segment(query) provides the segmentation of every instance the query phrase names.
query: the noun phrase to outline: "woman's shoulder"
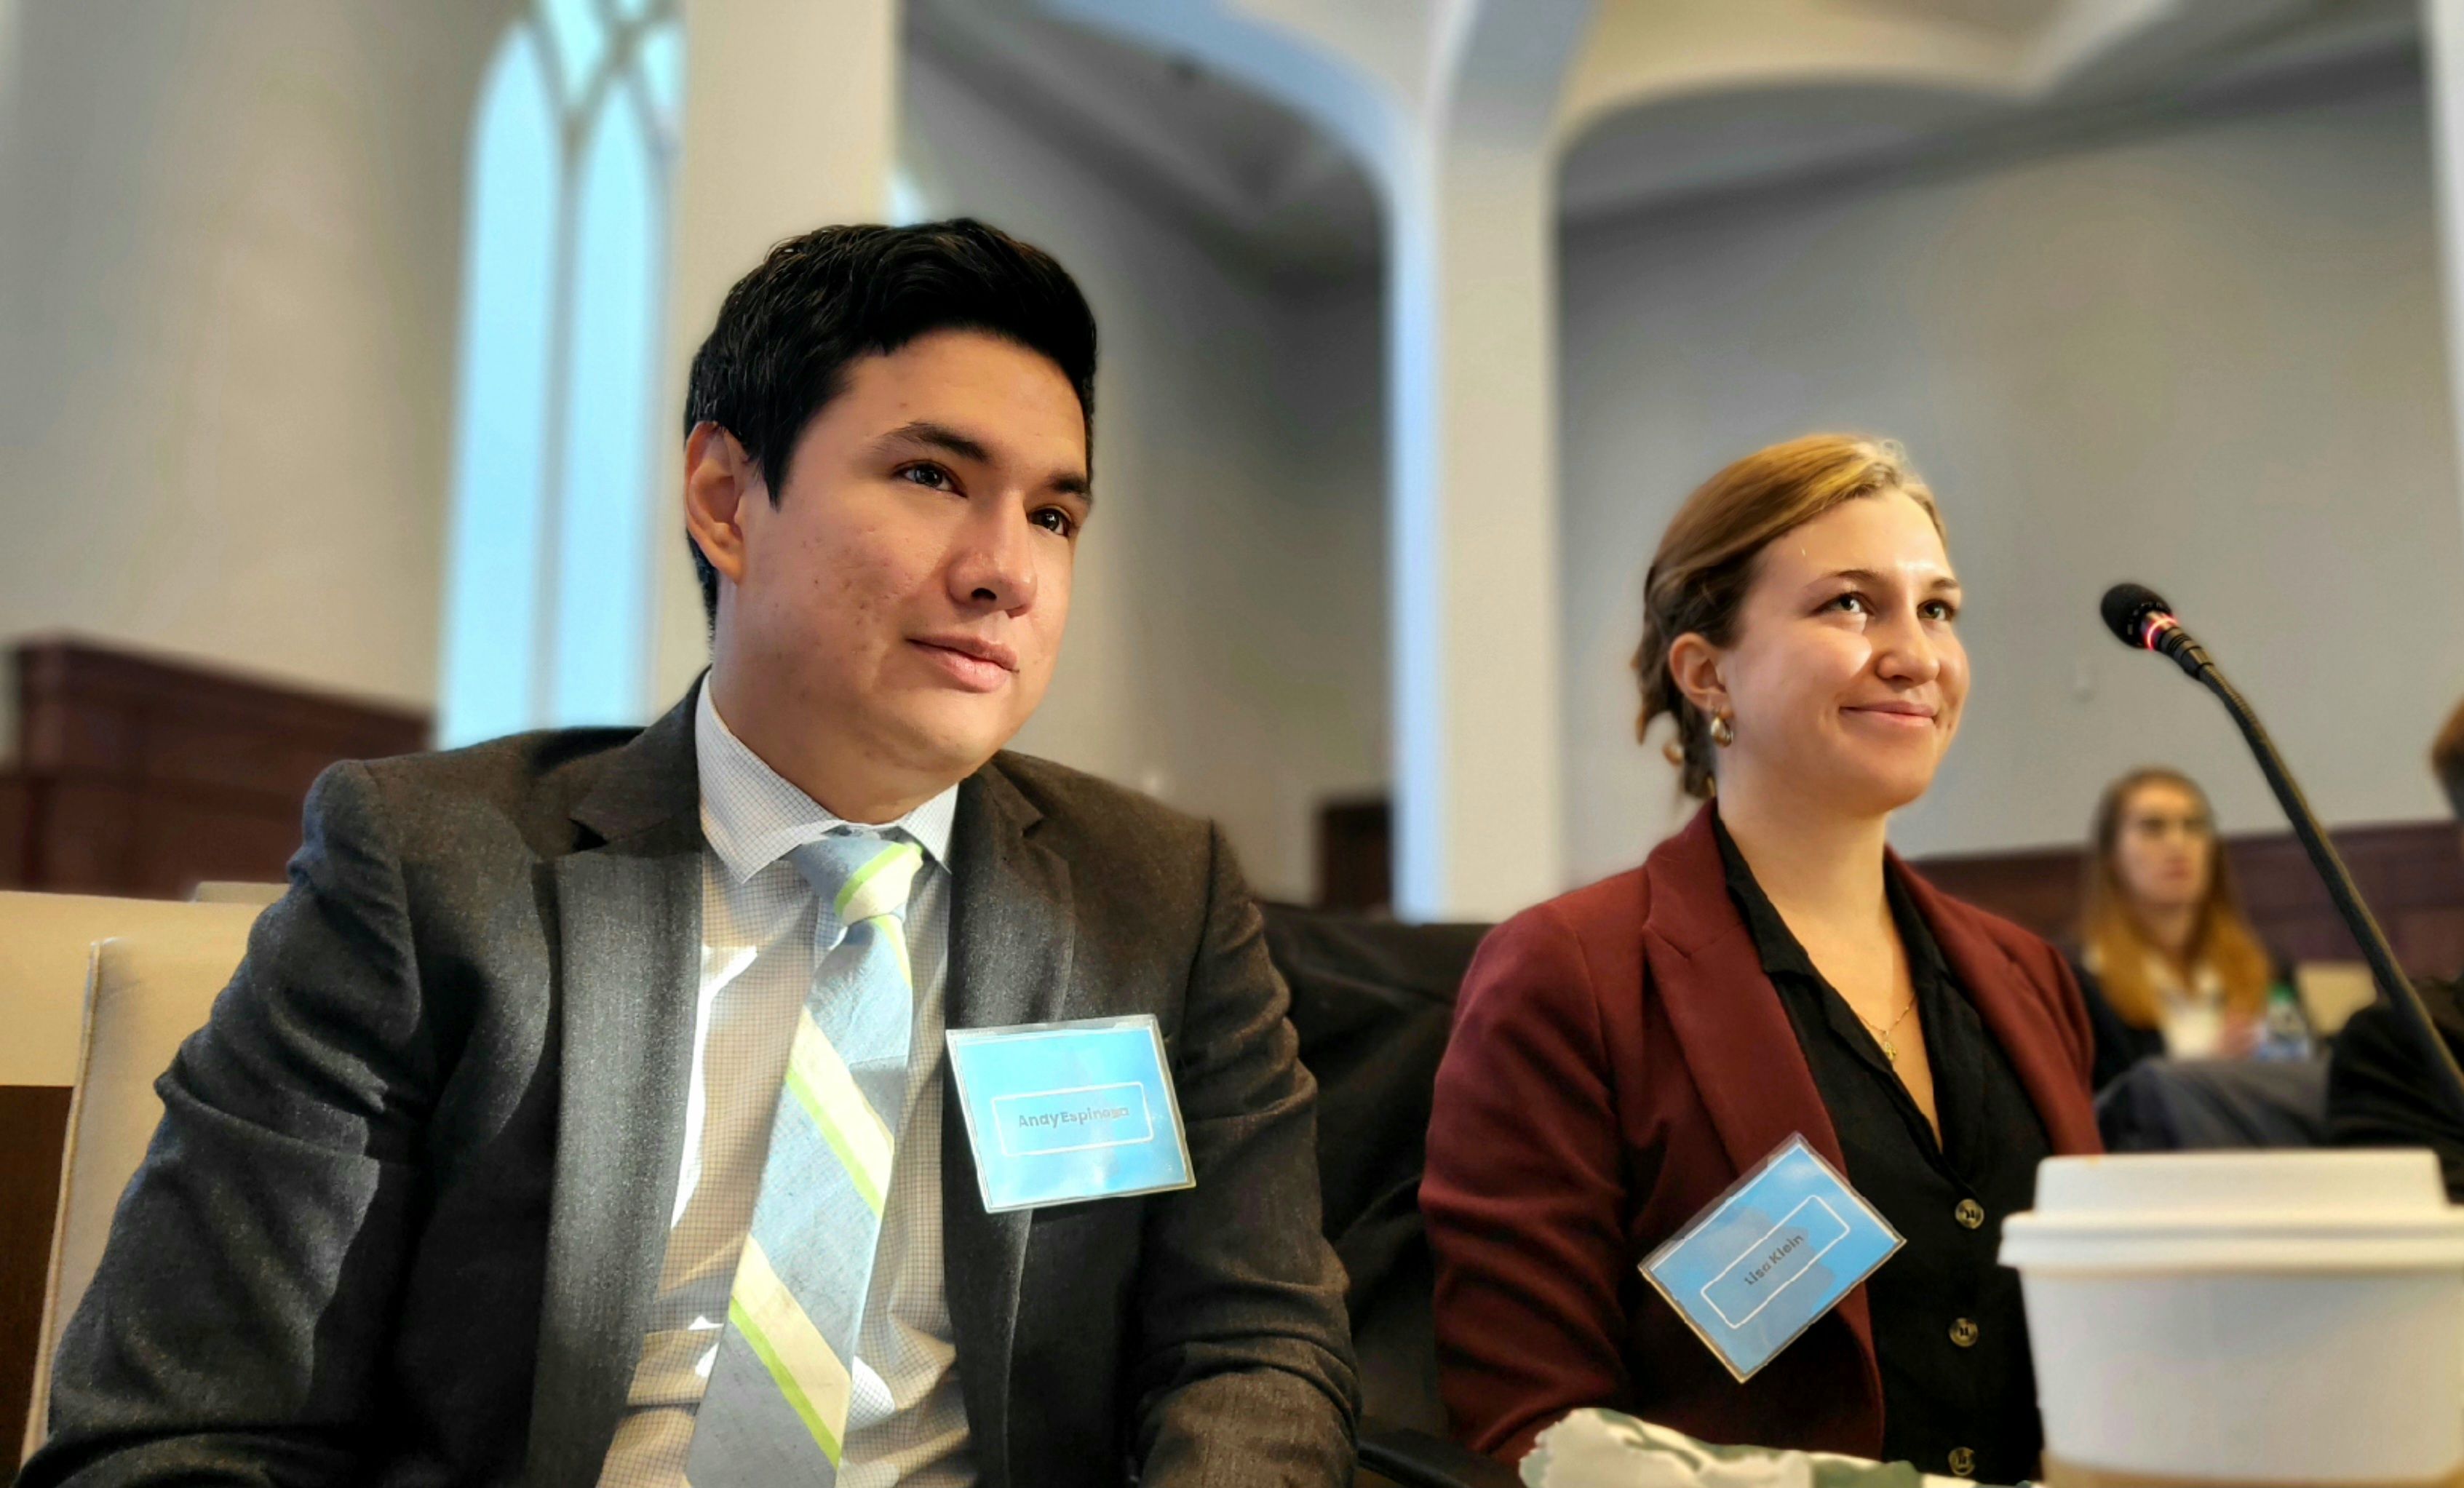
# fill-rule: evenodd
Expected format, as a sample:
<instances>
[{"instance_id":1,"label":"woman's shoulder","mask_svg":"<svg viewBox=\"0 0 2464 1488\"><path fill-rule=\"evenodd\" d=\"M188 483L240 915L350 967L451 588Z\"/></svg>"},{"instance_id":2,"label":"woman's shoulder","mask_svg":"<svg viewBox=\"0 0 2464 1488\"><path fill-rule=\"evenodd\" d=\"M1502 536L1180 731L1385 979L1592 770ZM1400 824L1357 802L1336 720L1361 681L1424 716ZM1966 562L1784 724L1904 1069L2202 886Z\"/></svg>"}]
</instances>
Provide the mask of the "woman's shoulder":
<instances>
[{"instance_id":1,"label":"woman's shoulder","mask_svg":"<svg viewBox=\"0 0 2464 1488\"><path fill-rule=\"evenodd\" d=\"M1603 934L1628 934L1648 910L1648 880L1643 866L1638 865L1573 889L1516 913L1500 924L1491 935L1507 932L1571 934L1585 941Z\"/></svg>"},{"instance_id":2,"label":"woman's shoulder","mask_svg":"<svg viewBox=\"0 0 2464 1488\"><path fill-rule=\"evenodd\" d=\"M1493 928L1484 939L1465 976L1464 994L1507 984L1538 981L1552 984L1595 980L1599 969L1632 962L1647 908L1647 878L1638 865L1516 912Z\"/></svg>"}]
</instances>

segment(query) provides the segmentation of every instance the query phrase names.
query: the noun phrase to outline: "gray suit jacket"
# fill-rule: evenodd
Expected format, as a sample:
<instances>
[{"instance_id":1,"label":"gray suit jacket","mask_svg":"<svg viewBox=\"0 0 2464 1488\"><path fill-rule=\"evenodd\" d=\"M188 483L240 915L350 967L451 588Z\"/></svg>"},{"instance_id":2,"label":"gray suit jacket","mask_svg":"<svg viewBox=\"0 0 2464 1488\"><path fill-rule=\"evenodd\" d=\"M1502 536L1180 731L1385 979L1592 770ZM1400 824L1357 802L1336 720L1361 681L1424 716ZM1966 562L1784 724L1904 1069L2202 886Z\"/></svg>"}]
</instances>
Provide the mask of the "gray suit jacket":
<instances>
[{"instance_id":1,"label":"gray suit jacket","mask_svg":"<svg viewBox=\"0 0 2464 1488\"><path fill-rule=\"evenodd\" d=\"M58 1354L51 1438L22 1483L594 1483L627 1395L660 1265L678 1171L698 960L702 851L690 698L648 730L532 734L452 753L334 767L313 790L288 895L260 920L235 979L158 1085L166 1112ZM1336 1261L1319 1235L1313 1099L1251 900L1219 833L1145 799L1052 764L1004 755L963 784L955 826L948 1021L952 1029L1151 1012L1162 1022L1198 1181L1188 1192L998 1214L984 1213L963 1123L946 1122L942 1163L948 1302L978 1461L988 1485L1347 1483L1356 1395Z\"/></svg>"}]
</instances>

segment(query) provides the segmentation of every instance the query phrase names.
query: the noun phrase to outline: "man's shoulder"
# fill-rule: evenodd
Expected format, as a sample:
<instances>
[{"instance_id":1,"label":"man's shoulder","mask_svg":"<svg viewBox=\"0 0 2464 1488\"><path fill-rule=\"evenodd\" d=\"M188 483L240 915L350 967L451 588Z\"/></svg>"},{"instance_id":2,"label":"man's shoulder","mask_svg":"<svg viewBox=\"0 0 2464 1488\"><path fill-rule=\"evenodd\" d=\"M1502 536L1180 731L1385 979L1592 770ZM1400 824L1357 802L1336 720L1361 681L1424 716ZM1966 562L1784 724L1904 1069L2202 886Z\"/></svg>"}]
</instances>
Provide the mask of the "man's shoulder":
<instances>
[{"instance_id":1,"label":"man's shoulder","mask_svg":"<svg viewBox=\"0 0 2464 1488\"><path fill-rule=\"evenodd\" d=\"M332 768L319 784L320 793L335 786L338 777L357 770L375 792L388 820L403 830L419 833L483 821L510 827L537 846L568 831L574 808L599 785L613 755L641 733L637 728L581 728L522 733L458 748L357 761Z\"/></svg>"},{"instance_id":2,"label":"man's shoulder","mask_svg":"<svg viewBox=\"0 0 2464 1488\"><path fill-rule=\"evenodd\" d=\"M1144 845L1151 851L1205 853L1214 830L1206 820L1177 809L1141 793L1079 770L1031 755L1003 751L990 765L1040 816L1046 830L1118 849Z\"/></svg>"}]
</instances>

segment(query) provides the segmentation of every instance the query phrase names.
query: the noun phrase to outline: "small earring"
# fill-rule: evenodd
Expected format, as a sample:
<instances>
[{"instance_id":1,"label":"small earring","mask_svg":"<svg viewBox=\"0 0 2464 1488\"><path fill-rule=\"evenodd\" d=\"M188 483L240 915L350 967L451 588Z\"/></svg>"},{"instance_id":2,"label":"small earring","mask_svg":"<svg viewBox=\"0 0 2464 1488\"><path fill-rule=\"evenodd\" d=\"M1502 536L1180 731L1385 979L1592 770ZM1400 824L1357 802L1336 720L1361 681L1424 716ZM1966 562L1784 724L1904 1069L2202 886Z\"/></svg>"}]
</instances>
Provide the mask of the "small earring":
<instances>
[{"instance_id":1,"label":"small earring","mask_svg":"<svg viewBox=\"0 0 2464 1488\"><path fill-rule=\"evenodd\" d=\"M1722 712L1714 716L1708 730L1710 740L1717 746L1723 748L1730 746L1734 741L1734 730L1728 714Z\"/></svg>"}]
</instances>

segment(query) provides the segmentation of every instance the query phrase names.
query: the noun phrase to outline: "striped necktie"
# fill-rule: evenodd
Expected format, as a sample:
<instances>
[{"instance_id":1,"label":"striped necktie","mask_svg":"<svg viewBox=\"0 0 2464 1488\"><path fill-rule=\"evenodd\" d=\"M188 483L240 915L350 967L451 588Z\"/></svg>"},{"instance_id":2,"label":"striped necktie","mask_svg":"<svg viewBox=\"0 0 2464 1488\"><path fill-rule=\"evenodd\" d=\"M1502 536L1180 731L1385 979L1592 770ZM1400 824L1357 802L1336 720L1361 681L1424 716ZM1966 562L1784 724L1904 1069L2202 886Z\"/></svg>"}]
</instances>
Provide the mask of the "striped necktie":
<instances>
[{"instance_id":1,"label":"striped necktie","mask_svg":"<svg viewBox=\"0 0 2464 1488\"><path fill-rule=\"evenodd\" d=\"M914 997L902 920L922 853L913 842L870 832L834 833L789 854L819 897L812 986L796 1030L750 1231L732 1285L728 1323L697 1416L685 1472L692 1488L835 1483L848 1424L854 1353L890 1181L897 1126L904 1109Z\"/></svg>"}]
</instances>

